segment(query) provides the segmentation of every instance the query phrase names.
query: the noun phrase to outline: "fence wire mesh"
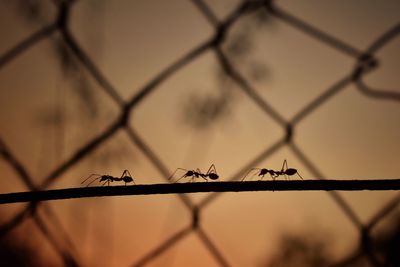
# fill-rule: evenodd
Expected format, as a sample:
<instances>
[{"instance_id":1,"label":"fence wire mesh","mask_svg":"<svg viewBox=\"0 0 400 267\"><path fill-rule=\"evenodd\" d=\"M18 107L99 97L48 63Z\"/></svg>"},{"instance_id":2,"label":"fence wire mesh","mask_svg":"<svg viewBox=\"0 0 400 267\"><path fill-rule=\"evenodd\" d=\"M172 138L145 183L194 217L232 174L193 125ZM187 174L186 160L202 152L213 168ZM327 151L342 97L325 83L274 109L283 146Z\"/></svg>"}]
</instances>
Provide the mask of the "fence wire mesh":
<instances>
[{"instance_id":1,"label":"fence wire mesh","mask_svg":"<svg viewBox=\"0 0 400 267\"><path fill-rule=\"evenodd\" d=\"M97 149L116 137L121 132L125 132L130 141L151 164L152 168L164 177L166 182L175 166L170 166L157 155L157 149L150 138L143 138L133 122L132 115L140 104L145 104L153 93L158 90L165 81L193 62L209 53L213 54L221 70L234 86L231 90L238 90L255 106L269 118L265 122L282 130L283 134L276 142L268 145L231 175L227 180L234 181L241 179L247 170L261 164L284 149L288 149L314 178L324 179L331 178L325 175L295 140L298 127L305 119L327 105L334 97L353 86L363 95L375 101L400 101L400 93L393 90L372 88L365 81L365 75L378 71L381 67L378 54L400 35L400 22L392 26L361 50L287 11L274 1L241 1L224 19L220 19L207 2L200 0L189 1L208 22L214 33L210 38L199 44L169 65L137 90L126 100L78 42L70 25L71 12L79 5L80 1L61 1L53 1L57 11L57 16L50 24L43 26L0 56L0 71L5 68L18 58L44 40L51 40L68 50L76 61L79 72L84 72L97 83L96 90L101 90L118 108L118 116L105 129L96 131L95 135L56 167L37 184L26 167L13 152L13 147L4 141L0 142L0 149L4 162L14 169L26 189L31 191L48 189L63 177ZM336 81L305 104L289 120L280 112L253 86L251 81L243 75L232 59L227 54L225 45L228 34L234 26L246 16L261 11L271 20L284 23L295 31L312 39L340 53L354 62L354 68L342 77L337 77ZM157 261L160 256L194 234L210 256L221 266L232 266L236 265L207 231L203 224L205 211L215 203L222 193L210 193L197 202L186 194L176 195L191 214L191 223L184 226L139 257L131 266L143 266ZM0 235L3 239L8 233L28 220L32 221L54 250L65 266L83 266L79 248L75 246L74 238L63 228L62 220L50 205L39 203L30 203L18 211L0 227ZM372 233L376 225L396 209L400 200L399 193L387 203L367 222L363 222L358 213L339 192L332 191L326 192L359 232L360 240L354 242L358 247L331 266L352 266L363 257L370 266L387 266L373 250L373 241ZM153 112L157 113L157 107Z\"/></svg>"}]
</instances>

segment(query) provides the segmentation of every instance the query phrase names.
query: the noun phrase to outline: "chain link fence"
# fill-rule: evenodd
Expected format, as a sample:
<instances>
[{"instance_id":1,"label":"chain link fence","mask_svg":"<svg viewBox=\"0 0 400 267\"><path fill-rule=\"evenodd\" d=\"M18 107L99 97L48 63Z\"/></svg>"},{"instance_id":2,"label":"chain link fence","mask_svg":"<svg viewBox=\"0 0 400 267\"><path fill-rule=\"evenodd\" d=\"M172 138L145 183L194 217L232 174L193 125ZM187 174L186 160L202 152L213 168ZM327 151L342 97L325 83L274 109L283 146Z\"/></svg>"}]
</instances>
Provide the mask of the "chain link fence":
<instances>
[{"instance_id":1,"label":"chain link fence","mask_svg":"<svg viewBox=\"0 0 400 267\"><path fill-rule=\"evenodd\" d=\"M222 83L222 92L219 98L207 99L194 105L198 105L194 113L202 111L201 107L206 106L206 114L201 117L194 115L188 121L196 119L196 125L203 126L220 115L229 104L226 100L232 98L231 91L239 91L242 98L250 101L255 108L266 115L266 122L261 121L256 123L265 123L284 132L277 141L264 147L247 162L242 162L240 168L224 180L233 181L240 180L249 169L262 164L268 159L285 149L289 151L304 168L297 168L320 180L332 177L324 175L317 165L298 144L296 137L298 128L306 118L322 109L338 95L353 86L360 92L360 97L367 97L374 101L387 101L391 103L400 101L400 93L392 90L371 87L365 80L366 75L378 71L381 67L378 54L400 35L400 24L393 25L361 50L287 11L274 1L241 1L222 21L205 1L197 0L189 1L197 10L196 12L206 19L214 34L166 67L126 99L82 47L71 30L70 22L71 12L79 5L79 1L61 1L53 1L57 12L56 20L38 30L0 56L0 71L44 40L51 40L62 53L70 53L63 60L75 65L76 73L84 73L86 79L92 79L96 84L95 90L113 102L117 109L118 116L107 126L100 130L94 130L94 136L59 164L45 177L37 183L20 159L13 152L13 145L1 140L1 152L4 162L14 169L22 183L31 191L48 189L82 162L87 157L114 139L123 131L138 152L150 163L150 167L165 178L165 182L175 168L180 166L172 166L159 156L159 147L152 144L160 142L149 137L143 138L132 117L140 105L145 105L155 92L161 88L163 83L198 59L212 54L221 73L219 77L229 80L229 85ZM335 51L354 62L354 68L322 91L304 105L289 119L272 105L253 85L253 81L241 73L235 61L235 57L228 56L230 49L226 47L228 35L235 25L251 14L260 14L269 20L285 24L298 34L304 35ZM198 199L182 193L176 196L191 215L191 222L187 225L178 222L177 232L165 236L156 246L149 244L131 265L142 266L152 263L157 265L160 258L169 251L174 250L177 245L191 238L194 234L209 256L220 266L238 266L228 252L215 242L215 237L209 233L203 222L207 215L206 211L216 204L222 193L210 193ZM82 257L74 239L63 227L63 220L53 206L40 203L30 203L18 211L0 226L0 234L2 238L29 219L46 239L61 261L66 266L83 266ZM328 265L335 266L354 266L362 261L369 266L391 266L374 250L375 242L372 234L377 224L394 212L398 207L400 195L396 194L389 202L384 204L368 222L363 222L358 213L341 194L335 191L328 191L328 195L359 233L360 239L354 242L356 248L349 254ZM195 148L187 154L194 155L201 154L201 149ZM240 51L241 37L233 45ZM163 266L172 264L170 260L163 258ZM151 107L153 113L159 116L157 107ZM112 229L118 228L118 222L113 222ZM117 248L113 249L128 251L130 248ZM235 103L229 108L236 109ZM194 107L189 102L189 109ZM152 121L148 124L154 124L158 122Z\"/></svg>"}]
</instances>

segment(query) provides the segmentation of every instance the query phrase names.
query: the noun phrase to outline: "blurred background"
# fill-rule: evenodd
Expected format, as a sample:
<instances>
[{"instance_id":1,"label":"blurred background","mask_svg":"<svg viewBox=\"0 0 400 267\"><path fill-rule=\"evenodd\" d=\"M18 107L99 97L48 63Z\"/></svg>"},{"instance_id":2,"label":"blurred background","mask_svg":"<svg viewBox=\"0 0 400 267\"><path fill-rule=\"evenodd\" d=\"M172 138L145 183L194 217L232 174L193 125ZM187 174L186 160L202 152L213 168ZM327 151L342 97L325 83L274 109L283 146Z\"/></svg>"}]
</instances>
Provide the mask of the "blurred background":
<instances>
[{"instance_id":1,"label":"blurred background","mask_svg":"<svg viewBox=\"0 0 400 267\"><path fill-rule=\"evenodd\" d=\"M5 0L0 3L0 134L1 141L0 193L75 187L91 174L121 175L124 169L128 169L138 184L165 183L168 176L177 168L206 170L214 163L222 181L240 180L249 168L258 167L280 170L284 159L306 179L382 179L399 178L400 142L400 37L400 2L395 0L377 1L261 1L141 0L133 1L77 0ZM43 203L33 210L28 204L0 205L0 259L8 266L375 266L400 266L400 212L398 191L354 192L266 192L119 197L66 200Z\"/></svg>"}]
</instances>

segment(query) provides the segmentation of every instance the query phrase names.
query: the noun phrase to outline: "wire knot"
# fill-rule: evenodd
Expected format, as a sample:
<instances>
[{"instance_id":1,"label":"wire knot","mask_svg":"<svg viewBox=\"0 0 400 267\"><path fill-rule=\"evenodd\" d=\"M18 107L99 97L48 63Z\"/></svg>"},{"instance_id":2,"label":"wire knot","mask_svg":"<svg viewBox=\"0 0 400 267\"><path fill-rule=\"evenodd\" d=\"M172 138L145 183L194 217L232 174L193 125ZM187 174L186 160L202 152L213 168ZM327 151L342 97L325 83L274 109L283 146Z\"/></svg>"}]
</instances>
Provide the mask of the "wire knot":
<instances>
[{"instance_id":1,"label":"wire knot","mask_svg":"<svg viewBox=\"0 0 400 267\"><path fill-rule=\"evenodd\" d=\"M361 75L365 73L366 71L371 70L377 67L378 65L378 60L371 55L367 53L366 54L362 54L358 59L357 64L352 76L353 81L356 81L360 79Z\"/></svg>"},{"instance_id":2,"label":"wire knot","mask_svg":"<svg viewBox=\"0 0 400 267\"><path fill-rule=\"evenodd\" d=\"M192 229L197 229L199 224L199 211L198 207L194 207L192 211Z\"/></svg>"}]
</instances>

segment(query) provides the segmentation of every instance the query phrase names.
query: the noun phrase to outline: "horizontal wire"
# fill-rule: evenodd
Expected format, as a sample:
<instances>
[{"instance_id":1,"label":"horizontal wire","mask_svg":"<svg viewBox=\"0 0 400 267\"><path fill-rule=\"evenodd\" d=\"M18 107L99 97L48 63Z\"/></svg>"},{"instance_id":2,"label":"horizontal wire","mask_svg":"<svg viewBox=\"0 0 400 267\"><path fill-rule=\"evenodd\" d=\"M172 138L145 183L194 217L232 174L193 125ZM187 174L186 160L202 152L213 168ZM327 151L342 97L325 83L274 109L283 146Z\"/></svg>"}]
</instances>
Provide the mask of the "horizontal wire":
<instances>
[{"instance_id":1,"label":"horizontal wire","mask_svg":"<svg viewBox=\"0 0 400 267\"><path fill-rule=\"evenodd\" d=\"M0 194L0 204L5 204L21 202L32 202L78 198L133 195L175 194L184 193L217 192L236 192L259 191L349 191L372 190L376 191L383 190L400 190L400 179L376 179L372 180L295 180L255 181L233 182L203 182L185 183L163 184L151 184L128 186L110 186L106 187L102 186L94 187L73 188L37 191L19 192Z\"/></svg>"}]
</instances>

